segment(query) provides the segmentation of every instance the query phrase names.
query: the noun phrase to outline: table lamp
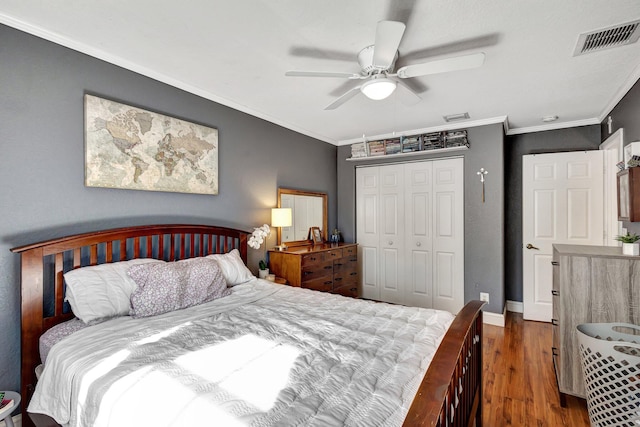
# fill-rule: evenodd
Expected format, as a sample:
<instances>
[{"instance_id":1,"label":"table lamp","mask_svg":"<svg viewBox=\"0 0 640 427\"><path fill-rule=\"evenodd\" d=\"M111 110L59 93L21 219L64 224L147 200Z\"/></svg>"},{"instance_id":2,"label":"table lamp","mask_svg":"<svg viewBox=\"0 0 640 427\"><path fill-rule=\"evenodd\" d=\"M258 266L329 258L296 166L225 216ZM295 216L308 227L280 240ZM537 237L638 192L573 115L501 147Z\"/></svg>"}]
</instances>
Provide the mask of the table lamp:
<instances>
[{"instance_id":1,"label":"table lamp","mask_svg":"<svg viewBox=\"0 0 640 427\"><path fill-rule=\"evenodd\" d=\"M271 227L290 227L292 224L292 208L272 208L271 223ZM281 240L280 245L274 247L275 250L282 251L286 250L287 246L283 244ZM281 230L278 230L280 236L282 235Z\"/></svg>"}]
</instances>

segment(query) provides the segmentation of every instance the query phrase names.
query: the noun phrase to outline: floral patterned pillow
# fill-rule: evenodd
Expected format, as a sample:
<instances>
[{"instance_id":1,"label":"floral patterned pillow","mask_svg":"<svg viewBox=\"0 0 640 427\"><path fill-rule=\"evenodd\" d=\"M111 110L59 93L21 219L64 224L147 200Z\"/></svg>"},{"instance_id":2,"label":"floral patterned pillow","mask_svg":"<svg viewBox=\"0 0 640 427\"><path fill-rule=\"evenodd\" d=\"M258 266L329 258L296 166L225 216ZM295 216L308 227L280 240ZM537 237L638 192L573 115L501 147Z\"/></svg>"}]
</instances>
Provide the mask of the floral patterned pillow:
<instances>
[{"instance_id":1,"label":"floral patterned pillow","mask_svg":"<svg viewBox=\"0 0 640 427\"><path fill-rule=\"evenodd\" d=\"M229 295L232 291L227 286L223 275L217 263L213 260L205 258L195 258L171 263L159 264L146 264L133 266L128 271L129 276L134 280L137 286L130 299L130 315L135 318L147 317L193 306L207 302Z\"/></svg>"}]
</instances>

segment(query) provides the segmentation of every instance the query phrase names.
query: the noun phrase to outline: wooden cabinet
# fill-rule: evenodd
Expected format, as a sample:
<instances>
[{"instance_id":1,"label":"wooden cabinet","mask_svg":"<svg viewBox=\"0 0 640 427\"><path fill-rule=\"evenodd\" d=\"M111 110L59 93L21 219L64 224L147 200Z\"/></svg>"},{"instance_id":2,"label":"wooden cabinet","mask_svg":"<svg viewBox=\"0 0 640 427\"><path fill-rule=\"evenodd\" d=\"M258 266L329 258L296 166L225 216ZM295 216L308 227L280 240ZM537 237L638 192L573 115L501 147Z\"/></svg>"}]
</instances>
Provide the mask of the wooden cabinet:
<instances>
[{"instance_id":1,"label":"wooden cabinet","mask_svg":"<svg viewBox=\"0 0 640 427\"><path fill-rule=\"evenodd\" d=\"M640 167L633 167L618 172L617 177L618 205L618 220L623 221L636 222L640 221Z\"/></svg>"},{"instance_id":2,"label":"wooden cabinet","mask_svg":"<svg viewBox=\"0 0 640 427\"><path fill-rule=\"evenodd\" d=\"M585 394L576 331L576 326L582 323L603 323L620 322L640 324L640 257L621 255L621 247L612 247L556 244L553 250L553 287L552 291L553 311L552 327L553 331L553 360L560 393L575 395L584 398Z\"/></svg>"},{"instance_id":3,"label":"wooden cabinet","mask_svg":"<svg viewBox=\"0 0 640 427\"><path fill-rule=\"evenodd\" d=\"M296 286L321 291L335 293L347 296L358 297L358 273L357 244L341 244L328 244L309 246L290 247L287 251L269 251L269 257L270 271L280 277L285 278L290 286Z\"/></svg>"}]
</instances>

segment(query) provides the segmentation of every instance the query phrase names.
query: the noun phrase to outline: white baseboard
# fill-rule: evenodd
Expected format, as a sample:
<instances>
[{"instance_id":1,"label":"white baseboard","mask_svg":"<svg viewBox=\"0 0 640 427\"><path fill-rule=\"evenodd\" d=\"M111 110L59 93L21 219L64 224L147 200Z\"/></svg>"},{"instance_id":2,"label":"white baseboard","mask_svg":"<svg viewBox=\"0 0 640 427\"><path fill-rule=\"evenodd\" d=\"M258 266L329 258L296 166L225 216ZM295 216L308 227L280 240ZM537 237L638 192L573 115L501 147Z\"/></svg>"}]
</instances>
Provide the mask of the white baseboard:
<instances>
[{"instance_id":1,"label":"white baseboard","mask_svg":"<svg viewBox=\"0 0 640 427\"><path fill-rule=\"evenodd\" d=\"M523 302L507 300L506 305L506 310L512 312L519 313L523 313Z\"/></svg>"},{"instance_id":2,"label":"white baseboard","mask_svg":"<svg viewBox=\"0 0 640 427\"><path fill-rule=\"evenodd\" d=\"M14 427L21 427L21 414L19 414L12 417L12 420L14 424ZM6 427L6 424L4 420L2 421L0 421L0 427Z\"/></svg>"},{"instance_id":3,"label":"white baseboard","mask_svg":"<svg viewBox=\"0 0 640 427\"><path fill-rule=\"evenodd\" d=\"M505 322L506 306L505 310L502 314L498 313L483 311L483 323L486 324L495 326L504 327L505 326Z\"/></svg>"}]
</instances>

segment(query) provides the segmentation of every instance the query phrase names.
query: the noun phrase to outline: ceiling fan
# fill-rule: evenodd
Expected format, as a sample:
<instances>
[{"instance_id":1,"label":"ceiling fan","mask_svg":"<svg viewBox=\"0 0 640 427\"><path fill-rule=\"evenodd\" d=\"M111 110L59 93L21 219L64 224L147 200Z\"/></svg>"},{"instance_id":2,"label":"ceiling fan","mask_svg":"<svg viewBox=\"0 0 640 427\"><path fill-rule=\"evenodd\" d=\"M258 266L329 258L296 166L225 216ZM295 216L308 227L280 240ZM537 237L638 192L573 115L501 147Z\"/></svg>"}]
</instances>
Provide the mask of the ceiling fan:
<instances>
[{"instance_id":1,"label":"ceiling fan","mask_svg":"<svg viewBox=\"0 0 640 427\"><path fill-rule=\"evenodd\" d=\"M484 53L478 53L437 60L419 64L404 66L393 72L398 55L398 49L406 27L404 23L395 21L380 21L377 25L375 40L375 44L366 47L358 53L357 58L361 69L361 73L312 71L286 71L285 76L304 77L323 77L344 78L354 80L366 80L360 85L352 88L338 98L324 109L332 110L337 108L361 92L370 99L377 100L385 99L393 93L398 86L402 86L411 97L405 101L410 104L414 104L422 100L417 94L401 81L403 79L459 70L475 68L482 65L485 57Z\"/></svg>"}]
</instances>

